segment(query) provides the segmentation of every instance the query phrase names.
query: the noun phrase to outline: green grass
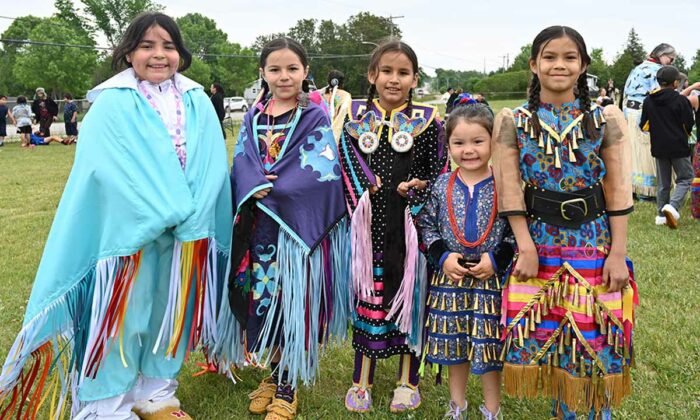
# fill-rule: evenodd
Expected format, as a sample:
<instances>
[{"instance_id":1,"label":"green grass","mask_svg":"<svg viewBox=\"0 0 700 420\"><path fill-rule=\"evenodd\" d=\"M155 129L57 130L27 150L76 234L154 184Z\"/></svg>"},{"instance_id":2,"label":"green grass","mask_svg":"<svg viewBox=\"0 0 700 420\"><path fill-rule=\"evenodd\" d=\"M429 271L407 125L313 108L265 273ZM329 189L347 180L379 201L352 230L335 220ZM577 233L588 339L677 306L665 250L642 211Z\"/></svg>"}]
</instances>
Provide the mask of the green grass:
<instances>
[{"instance_id":1,"label":"green grass","mask_svg":"<svg viewBox=\"0 0 700 420\"><path fill-rule=\"evenodd\" d=\"M638 202L630 220L629 251L635 265L642 305L638 312L635 346L637 367L633 371L633 394L616 413L616 419L687 419L700 417L700 271L698 262L700 239L700 221L690 220L687 206L682 211L681 229L674 231L653 225L654 205ZM73 160L75 147L55 144L30 150L22 149L14 142L0 149L0 304L0 356L3 360L21 326L26 303L54 213ZM447 385L435 386L433 374L426 374L422 384L423 406L413 414L394 416L387 410L398 363L396 358L379 362L373 391L374 411L366 416L351 415L344 410L343 398L352 376L352 352L349 344L328 350L321 363L321 375L315 387L302 389L300 393L300 419L348 419L441 418L449 401ZM254 389L265 373L248 367L239 372L242 381L235 386L221 376L211 375L195 378L190 375L198 369L193 363L202 357L196 355L181 372L179 395L186 410L201 419L262 418L247 415L247 393ZM528 401L504 398L503 409L507 419L547 419L549 402L543 399ZM468 391L470 418L480 418L477 409L481 399L479 381L472 377ZM227 142L230 158L234 136L230 135Z\"/></svg>"}]
</instances>

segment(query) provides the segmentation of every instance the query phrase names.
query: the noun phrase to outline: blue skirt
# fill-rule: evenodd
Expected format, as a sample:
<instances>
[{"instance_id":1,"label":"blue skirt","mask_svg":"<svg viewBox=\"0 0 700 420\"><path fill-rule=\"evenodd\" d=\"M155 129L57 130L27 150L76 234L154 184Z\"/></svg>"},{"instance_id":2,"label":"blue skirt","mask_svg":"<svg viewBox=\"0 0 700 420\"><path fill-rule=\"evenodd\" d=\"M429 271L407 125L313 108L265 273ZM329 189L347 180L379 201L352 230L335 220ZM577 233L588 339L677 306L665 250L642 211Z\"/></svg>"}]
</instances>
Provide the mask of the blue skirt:
<instances>
[{"instance_id":1,"label":"blue skirt","mask_svg":"<svg viewBox=\"0 0 700 420\"><path fill-rule=\"evenodd\" d=\"M499 358L502 347L499 328L501 305L501 294L500 285L495 276L483 281L469 276L456 283L440 272L433 277L429 290L427 303L428 307L426 325L427 333L426 360L440 365L451 365L469 363L472 374L481 374L502 369L502 363Z\"/></svg>"}]
</instances>

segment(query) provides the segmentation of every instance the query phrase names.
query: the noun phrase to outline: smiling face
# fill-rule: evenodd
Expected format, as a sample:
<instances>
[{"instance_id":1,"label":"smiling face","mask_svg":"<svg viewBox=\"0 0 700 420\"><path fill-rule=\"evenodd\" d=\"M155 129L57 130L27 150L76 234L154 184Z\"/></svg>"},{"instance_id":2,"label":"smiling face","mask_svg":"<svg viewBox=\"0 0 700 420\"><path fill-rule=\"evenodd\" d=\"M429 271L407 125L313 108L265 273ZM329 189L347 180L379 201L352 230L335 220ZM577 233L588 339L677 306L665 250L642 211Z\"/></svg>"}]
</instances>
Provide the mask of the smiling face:
<instances>
[{"instance_id":1,"label":"smiling face","mask_svg":"<svg viewBox=\"0 0 700 420\"><path fill-rule=\"evenodd\" d=\"M452 131L449 139L448 148L451 157L453 161L460 169L461 175L479 175L488 171L488 165L491 154L490 145L490 140L491 136L485 127L475 122L468 122L463 120L458 122Z\"/></svg>"},{"instance_id":2,"label":"smiling face","mask_svg":"<svg viewBox=\"0 0 700 420\"><path fill-rule=\"evenodd\" d=\"M413 70L413 64L407 55L402 52L396 51L390 51L385 53L381 56L375 71L368 72L368 78L369 82L375 85L377 90L381 106L387 110L392 110L402 105L407 100L410 89L416 87L418 82L418 76Z\"/></svg>"},{"instance_id":3,"label":"smiling face","mask_svg":"<svg viewBox=\"0 0 700 420\"><path fill-rule=\"evenodd\" d=\"M572 101L574 97L574 89L580 75L586 72L586 67L582 65L582 59L576 43L566 35L549 41L541 49L536 60L530 60L530 70L538 76L541 86L540 94L544 102L551 102L549 98L567 96L566 101Z\"/></svg>"},{"instance_id":4,"label":"smiling face","mask_svg":"<svg viewBox=\"0 0 700 420\"><path fill-rule=\"evenodd\" d=\"M269 54L266 59L264 68L259 68L264 79L268 84L273 97L278 100L285 101L295 99L302 89L302 82L306 78L308 71L303 65L298 55L288 48L284 48L275 51Z\"/></svg>"},{"instance_id":5,"label":"smiling face","mask_svg":"<svg viewBox=\"0 0 700 420\"><path fill-rule=\"evenodd\" d=\"M177 71L180 60L180 55L170 35L166 30L159 26L155 25L148 29L134 51L126 55L127 61L131 64L137 76L141 80L146 80L152 83L160 83L172 77Z\"/></svg>"}]
</instances>

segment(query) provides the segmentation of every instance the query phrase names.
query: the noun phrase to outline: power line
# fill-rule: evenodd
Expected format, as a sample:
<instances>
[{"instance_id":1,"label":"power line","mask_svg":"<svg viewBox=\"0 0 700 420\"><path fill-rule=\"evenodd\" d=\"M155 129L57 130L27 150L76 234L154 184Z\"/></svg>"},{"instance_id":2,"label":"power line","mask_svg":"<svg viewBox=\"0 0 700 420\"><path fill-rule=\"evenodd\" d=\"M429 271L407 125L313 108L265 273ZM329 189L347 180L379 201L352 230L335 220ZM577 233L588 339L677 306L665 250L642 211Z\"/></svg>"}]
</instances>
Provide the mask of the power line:
<instances>
[{"instance_id":1,"label":"power line","mask_svg":"<svg viewBox=\"0 0 700 420\"><path fill-rule=\"evenodd\" d=\"M6 39L0 39L0 42L5 43L14 44L18 44L22 45L26 44L30 45L47 46L65 47L87 49L110 50L113 48L107 47L94 46L88 45L74 44L56 43L52 42L32 41L28 40Z\"/></svg>"},{"instance_id":2,"label":"power line","mask_svg":"<svg viewBox=\"0 0 700 420\"><path fill-rule=\"evenodd\" d=\"M112 50L113 48L109 47L95 46L80 44L73 44L49 42L25 40L9 39L0 39L0 43L27 45L31 45L55 47L60 47L104 50ZM367 58L371 56L371 54L311 54L308 58L321 59L356 58ZM202 54L202 57L242 58L258 59L258 55L240 54Z\"/></svg>"}]
</instances>

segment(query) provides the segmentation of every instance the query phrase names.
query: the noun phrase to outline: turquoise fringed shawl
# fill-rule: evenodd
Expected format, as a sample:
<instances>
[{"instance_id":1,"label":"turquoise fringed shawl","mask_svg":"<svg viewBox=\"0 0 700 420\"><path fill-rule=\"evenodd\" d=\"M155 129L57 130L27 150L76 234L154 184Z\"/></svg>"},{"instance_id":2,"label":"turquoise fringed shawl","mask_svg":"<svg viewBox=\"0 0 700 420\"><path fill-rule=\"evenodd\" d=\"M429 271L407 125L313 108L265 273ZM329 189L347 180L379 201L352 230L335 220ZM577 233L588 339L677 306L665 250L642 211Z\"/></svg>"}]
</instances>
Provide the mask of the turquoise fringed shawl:
<instances>
[{"instance_id":1,"label":"turquoise fringed shawl","mask_svg":"<svg viewBox=\"0 0 700 420\"><path fill-rule=\"evenodd\" d=\"M145 99L137 92L133 71L127 69L92 93L99 94L82 124L75 160L49 234L26 311L23 326L3 368L0 378L0 402L17 386L23 369L36 349L54 347L56 353L72 354L71 365L78 370L85 351L86 330L95 311L90 312L100 262L108 261L128 267L136 261L137 268L139 249L170 229L179 243L207 240L202 260L209 261L210 272L206 312L215 313L220 302L230 246L232 222L232 202L225 146L220 126L210 101L200 86L177 74L174 81L182 93L186 119L187 165L182 169L164 124ZM203 333L202 344L214 346L215 330ZM73 351L66 352L66 342Z\"/></svg>"}]
</instances>

